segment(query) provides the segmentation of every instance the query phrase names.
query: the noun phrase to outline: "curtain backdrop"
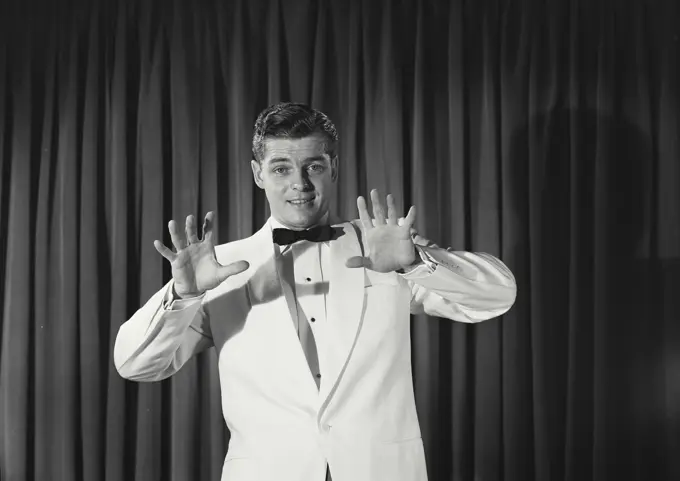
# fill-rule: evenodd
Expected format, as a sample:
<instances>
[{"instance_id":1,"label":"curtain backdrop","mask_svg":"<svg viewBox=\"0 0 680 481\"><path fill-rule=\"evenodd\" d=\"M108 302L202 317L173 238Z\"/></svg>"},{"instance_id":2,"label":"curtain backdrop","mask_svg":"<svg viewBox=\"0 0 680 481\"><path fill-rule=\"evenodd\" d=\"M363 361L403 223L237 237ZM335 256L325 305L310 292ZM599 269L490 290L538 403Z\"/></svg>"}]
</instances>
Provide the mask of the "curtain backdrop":
<instances>
[{"instance_id":1,"label":"curtain backdrop","mask_svg":"<svg viewBox=\"0 0 680 481\"><path fill-rule=\"evenodd\" d=\"M507 315L475 326L419 315L412 319L413 377L431 481L615 480L680 480L680 75L680 7L677 1L601 0L351 1L301 0L0 2L0 422L0 478L10 481L218 480L229 437L221 415L215 351L200 354L169 381L140 385L120 379L112 364L112 346L120 325L171 277L167 263L154 249L153 239L168 241L167 221L216 210L220 243L251 235L268 217L264 194L253 185L249 164L252 127L258 111L278 100L304 101L328 113L339 129L341 168L336 211L346 218L357 218L355 199L373 188L393 193L401 207L418 206L418 230L440 245L498 255L514 271L518 285L517 303Z\"/></svg>"}]
</instances>

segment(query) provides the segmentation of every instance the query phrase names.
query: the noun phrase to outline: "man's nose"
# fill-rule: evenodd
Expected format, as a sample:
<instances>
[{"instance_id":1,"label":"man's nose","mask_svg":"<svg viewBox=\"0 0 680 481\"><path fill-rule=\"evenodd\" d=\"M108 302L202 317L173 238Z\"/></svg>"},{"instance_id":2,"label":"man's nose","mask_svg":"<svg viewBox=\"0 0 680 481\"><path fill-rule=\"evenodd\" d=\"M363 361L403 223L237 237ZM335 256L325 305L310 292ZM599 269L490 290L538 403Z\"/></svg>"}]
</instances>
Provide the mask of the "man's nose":
<instances>
[{"instance_id":1,"label":"man's nose","mask_svg":"<svg viewBox=\"0 0 680 481\"><path fill-rule=\"evenodd\" d=\"M307 174L304 170L296 170L296 171L291 180L291 187L296 190L306 190L310 188L312 184Z\"/></svg>"}]
</instances>

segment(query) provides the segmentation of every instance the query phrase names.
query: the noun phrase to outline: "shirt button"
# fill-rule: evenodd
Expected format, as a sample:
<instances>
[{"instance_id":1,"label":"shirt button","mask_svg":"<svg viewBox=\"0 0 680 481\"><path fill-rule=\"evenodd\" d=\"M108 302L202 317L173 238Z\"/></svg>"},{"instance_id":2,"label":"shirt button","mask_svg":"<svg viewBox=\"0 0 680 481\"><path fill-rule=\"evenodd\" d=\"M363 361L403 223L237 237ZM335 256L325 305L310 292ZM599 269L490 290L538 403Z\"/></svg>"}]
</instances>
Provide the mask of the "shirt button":
<instances>
[{"instance_id":1,"label":"shirt button","mask_svg":"<svg viewBox=\"0 0 680 481\"><path fill-rule=\"evenodd\" d=\"M315 322L315 318L313 316L310 320L311 322Z\"/></svg>"},{"instance_id":2,"label":"shirt button","mask_svg":"<svg viewBox=\"0 0 680 481\"><path fill-rule=\"evenodd\" d=\"M311 278L307 277L306 280L306 281L311 282Z\"/></svg>"},{"instance_id":3,"label":"shirt button","mask_svg":"<svg viewBox=\"0 0 680 481\"><path fill-rule=\"evenodd\" d=\"M316 374L316 378L320 379L321 378L321 374Z\"/></svg>"}]
</instances>

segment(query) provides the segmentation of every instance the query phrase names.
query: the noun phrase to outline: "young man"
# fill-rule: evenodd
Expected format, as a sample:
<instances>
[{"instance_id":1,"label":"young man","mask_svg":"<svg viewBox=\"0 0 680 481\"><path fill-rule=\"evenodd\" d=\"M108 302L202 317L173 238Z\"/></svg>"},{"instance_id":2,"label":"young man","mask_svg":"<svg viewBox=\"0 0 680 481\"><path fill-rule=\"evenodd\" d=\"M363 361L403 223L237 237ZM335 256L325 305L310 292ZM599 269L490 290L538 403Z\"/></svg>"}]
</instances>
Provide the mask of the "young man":
<instances>
[{"instance_id":1,"label":"young man","mask_svg":"<svg viewBox=\"0 0 680 481\"><path fill-rule=\"evenodd\" d=\"M231 437L222 475L224 481L337 481L422 481L427 478L424 453L416 411L411 374L409 313L425 313L464 322L478 322L504 314L515 301L515 278L503 263L489 254L444 250L416 234L414 207L400 220L391 195L386 196L386 210L376 190L371 192L372 217L362 196L358 198L359 220L344 222L332 215L331 203L338 176L337 133L331 121L322 113L302 104L282 103L263 110L255 124L252 167L255 183L266 192L272 215L260 230L247 239L213 246L213 213L206 214L201 241L193 216L187 217L184 236L172 220L169 225L174 252L156 240L155 247L171 264L173 278L121 327L113 354L120 375L134 381L158 381L174 374L195 354L213 345L217 349L224 415Z\"/></svg>"}]
</instances>

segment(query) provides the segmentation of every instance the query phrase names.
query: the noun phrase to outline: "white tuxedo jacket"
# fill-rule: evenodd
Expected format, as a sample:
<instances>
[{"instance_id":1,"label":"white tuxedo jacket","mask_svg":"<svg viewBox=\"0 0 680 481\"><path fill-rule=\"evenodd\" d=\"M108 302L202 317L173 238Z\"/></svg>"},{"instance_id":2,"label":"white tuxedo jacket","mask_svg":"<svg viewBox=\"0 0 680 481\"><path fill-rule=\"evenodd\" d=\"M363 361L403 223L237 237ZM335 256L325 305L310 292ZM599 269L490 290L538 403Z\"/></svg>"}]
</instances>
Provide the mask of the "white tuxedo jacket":
<instances>
[{"instance_id":1,"label":"white tuxedo jacket","mask_svg":"<svg viewBox=\"0 0 680 481\"><path fill-rule=\"evenodd\" d=\"M412 384L409 313L425 313L464 322L476 322L502 315L514 304L516 290L514 277L504 264L491 255L449 251L435 247L421 249L433 260L434 271L425 267L406 274L372 272L363 268L345 268L345 260L363 253L359 221L339 223L343 235L330 243L332 266L328 285L325 366L321 388L317 390L290 315L296 304L290 286L278 276L269 224L249 238L217 246L216 257L223 265L243 258L251 267L193 301L182 301L179 309L167 310L163 302L171 283L156 294L119 329L114 351L114 362L122 377L136 381L158 381L174 374L194 354L213 345L217 349L223 412L231 437L222 475L222 481L323 481L327 462L334 481L423 481L428 479Z\"/></svg>"}]
</instances>

